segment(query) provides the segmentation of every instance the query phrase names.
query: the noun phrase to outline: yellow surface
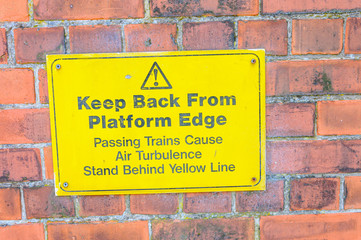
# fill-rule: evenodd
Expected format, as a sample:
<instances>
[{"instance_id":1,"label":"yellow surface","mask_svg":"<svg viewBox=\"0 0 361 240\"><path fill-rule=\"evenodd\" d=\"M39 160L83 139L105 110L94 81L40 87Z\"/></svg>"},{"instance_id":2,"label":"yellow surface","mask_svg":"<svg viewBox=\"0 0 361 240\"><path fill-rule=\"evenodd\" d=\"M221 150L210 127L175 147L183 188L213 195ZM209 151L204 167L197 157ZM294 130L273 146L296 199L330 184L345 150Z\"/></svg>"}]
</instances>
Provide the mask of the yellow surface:
<instances>
[{"instance_id":1,"label":"yellow surface","mask_svg":"<svg viewBox=\"0 0 361 240\"><path fill-rule=\"evenodd\" d=\"M265 189L265 55L263 50L216 50L214 51L198 51L139 53L59 55L47 55L47 67L49 87L49 96L56 195L88 195L226 191L248 191ZM170 155L173 159L163 159Z\"/></svg>"}]
</instances>

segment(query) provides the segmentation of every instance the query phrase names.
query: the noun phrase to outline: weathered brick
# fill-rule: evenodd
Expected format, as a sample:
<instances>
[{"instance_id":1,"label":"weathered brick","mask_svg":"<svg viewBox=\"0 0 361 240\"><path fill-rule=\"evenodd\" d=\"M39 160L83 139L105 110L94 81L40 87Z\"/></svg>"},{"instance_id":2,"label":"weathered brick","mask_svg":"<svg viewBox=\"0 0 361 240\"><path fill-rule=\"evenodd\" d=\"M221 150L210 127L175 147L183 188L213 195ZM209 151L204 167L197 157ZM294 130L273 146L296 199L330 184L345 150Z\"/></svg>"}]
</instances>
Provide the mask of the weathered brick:
<instances>
[{"instance_id":1,"label":"weathered brick","mask_svg":"<svg viewBox=\"0 0 361 240\"><path fill-rule=\"evenodd\" d=\"M293 20L292 37L292 54L336 54L340 53L342 49L343 27L343 19L302 19L300 20Z\"/></svg>"},{"instance_id":2,"label":"weathered brick","mask_svg":"<svg viewBox=\"0 0 361 240\"><path fill-rule=\"evenodd\" d=\"M306 174L329 173L344 173L361 172L361 162L358 160L361 153L361 140L353 140L331 141L321 140L319 141L282 141L268 142L266 147L267 151L267 171L271 174L281 174L285 173L294 174Z\"/></svg>"},{"instance_id":3,"label":"weathered brick","mask_svg":"<svg viewBox=\"0 0 361 240\"><path fill-rule=\"evenodd\" d=\"M148 194L146 195L130 195L130 209L133 214L175 214L178 209L178 194Z\"/></svg>"},{"instance_id":4,"label":"weathered brick","mask_svg":"<svg viewBox=\"0 0 361 240\"><path fill-rule=\"evenodd\" d=\"M361 207L361 177L359 176L351 176L349 177L345 177L345 201L344 208L347 209L360 209Z\"/></svg>"},{"instance_id":5,"label":"weathered brick","mask_svg":"<svg viewBox=\"0 0 361 240\"><path fill-rule=\"evenodd\" d=\"M0 226L0 235L2 239L11 240L45 240L44 227L42 223L29 223L27 224L23 224L7 226Z\"/></svg>"},{"instance_id":6,"label":"weathered brick","mask_svg":"<svg viewBox=\"0 0 361 240\"><path fill-rule=\"evenodd\" d=\"M26 0L14 0L10 1L6 0L0 0L0 22L7 21L27 21L29 20L28 7L28 1Z\"/></svg>"},{"instance_id":7,"label":"weathered brick","mask_svg":"<svg viewBox=\"0 0 361 240\"><path fill-rule=\"evenodd\" d=\"M345 214L329 214L307 215L293 215L289 216L285 215L279 216L271 216L261 217L260 224L260 236L262 240L311 239L343 240L350 239L360 239L361 235L361 213L347 213Z\"/></svg>"},{"instance_id":8,"label":"weathered brick","mask_svg":"<svg viewBox=\"0 0 361 240\"><path fill-rule=\"evenodd\" d=\"M124 26L125 39L126 51L132 52L139 51L172 51L177 50L176 37L177 33L177 29L175 24L132 24Z\"/></svg>"},{"instance_id":9,"label":"weathered brick","mask_svg":"<svg viewBox=\"0 0 361 240\"><path fill-rule=\"evenodd\" d=\"M25 149L0 149L0 182L13 181L20 181L31 180L29 181L37 180L41 180L41 166L40 153L39 149L34 149L29 148Z\"/></svg>"},{"instance_id":10,"label":"weathered brick","mask_svg":"<svg viewBox=\"0 0 361 240\"><path fill-rule=\"evenodd\" d=\"M44 150L44 154L45 170L45 175L46 179L54 179L53 161L52 154L52 148L51 146L49 147L44 147L43 152Z\"/></svg>"},{"instance_id":11,"label":"weathered brick","mask_svg":"<svg viewBox=\"0 0 361 240\"><path fill-rule=\"evenodd\" d=\"M157 220L152 223L153 238L158 240L177 239L228 239L232 240L239 239L248 240L254 239L254 223L253 219L249 218L234 218L230 219L204 219L182 220Z\"/></svg>"},{"instance_id":12,"label":"weathered brick","mask_svg":"<svg viewBox=\"0 0 361 240\"><path fill-rule=\"evenodd\" d=\"M359 121L361 117L361 101L355 100L351 100L349 101L326 101L318 102L318 122L317 120L318 128L318 134L323 135L352 135L361 134L361 122Z\"/></svg>"},{"instance_id":13,"label":"weathered brick","mask_svg":"<svg viewBox=\"0 0 361 240\"><path fill-rule=\"evenodd\" d=\"M54 187L41 187L39 188L24 188L24 198L26 209L26 214L28 218L45 218L54 217L75 216L74 204L71 197L55 197Z\"/></svg>"},{"instance_id":14,"label":"weathered brick","mask_svg":"<svg viewBox=\"0 0 361 240\"><path fill-rule=\"evenodd\" d=\"M8 60L7 40L6 35L6 29L2 28L0 28L0 64L6 64Z\"/></svg>"},{"instance_id":15,"label":"weathered brick","mask_svg":"<svg viewBox=\"0 0 361 240\"><path fill-rule=\"evenodd\" d=\"M346 22L346 26L345 43L345 53L348 54L354 54L352 53L360 54L361 52L361 42L359 41L361 37L361 18L348 18Z\"/></svg>"},{"instance_id":16,"label":"weathered brick","mask_svg":"<svg viewBox=\"0 0 361 240\"><path fill-rule=\"evenodd\" d=\"M154 17L184 16L202 16L206 15L211 16L238 15L257 15L259 11L259 2L256 0L250 0L236 1L232 0L216 1L209 0L197 1L188 0L182 1L155 0L150 0L150 6L151 16Z\"/></svg>"},{"instance_id":17,"label":"weathered brick","mask_svg":"<svg viewBox=\"0 0 361 240\"><path fill-rule=\"evenodd\" d=\"M311 103L295 103L285 104L279 103L281 104L268 104L266 108L266 128L268 137L274 137L297 136L313 136L314 134L315 105Z\"/></svg>"},{"instance_id":18,"label":"weathered brick","mask_svg":"<svg viewBox=\"0 0 361 240\"><path fill-rule=\"evenodd\" d=\"M212 212L222 213L231 212L232 202L232 196L230 192L222 192L218 193L188 193L184 195L183 211L187 213L214 213Z\"/></svg>"},{"instance_id":19,"label":"weathered brick","mask_svg":"<svg viewBox=\"0 0 361 240\"><path fill-rule=\"evenodd\" d=\"M290 210L335 210L339 209L339 200L340 184L340 180L335 178L308 178L304 179L296 179L291 182L290 203Z\"/></svg>"},{"instance_id":20,"label":"weathered brick","mask_svg":"<svg viewBox=\"0 0 361 240\"><path fill-rule=\"evenodd\" d=\"M82 20L105 19L130 18L137 18L144 17L144 4L143 0L111 0L107 1L87 0L70 1L56 0L49 1L47 0L34 0L34 18L37 20Z\"/></svg>"},{"instance_id":21,"label":"weathered brick","mask_svg":"<svg viewBox=\"0 0 361 240\"><path fill-rule=\"evenodd\" d=\"M275 55L287 55L287 44L288 40L287 31L287 24L286 20L268 20L264 21L238 21L238 48L245 49L251 49L262 48L266 50L266 54Z\"/></svg>"},{"instance_id":22,"label":"weathered brick","mask_svg":"<svg viewBox=\"0 0 361 240\"><path fill-rule=\"evenodd\" d=\"M149 240L148 221L137 221L135 222L118 223L114 222L98 222L73 224L57 223L52 223L48 224L48 240L77 239L91 239L118 240L120 239L125 240Z\"/></svg>"},{"instance_id":23,"label":"weathered brick","mask_svg":"<svg viewBox=\"0 0 361 240\"><path fill-rule=\"evenodd\" d=\"M361 93L361 71L361 61L357 60L315 60L311 61L286 61L272 62L267 64L266 89L267 95L279 95L302 94L316 94L339 93Z\"/></svg>"},{"instance_id":24,"label":"weathered brick","mask_svg":"<svg viewBox=\"0 0 361 240\"><path fill-rule=\"evenodd\" d=\"M48 90L47 74L45 70L44 69L40 69L38 70L39 88L39 94L40 102L44 104L45 104L49 103Z\"/></svg>"},{"instance_id":25,"label":"weathered brick","mask_svg":"<svg viewBox=\"0 0 361 240\"><path fill-rule=\"evenodd\" d=\"M283 181L267 181L267 186L265 191L243 192L238 192L236 196L236 207L238 212L249 212L254 211L259 212L282 211L284 203L283 202L283 193L284 185Z\"/></svg>"},{"instance_id":26,"label":"weathered brick","mask_svg":"<svg viewBox=\"0 0 361 240\"><path fill-rule=\"evenodd\" d=\"M309 0L296 1L292 0L263 0L263 13L267 13L290 12L316 12L320 11L324 12L333 10L337 10L339 11L356 9L361 8L361 2L357 0L317 0L319 1Z\"/></svg>"},{"instance_id":27,"label":"weathered brick","mask_svg":"<svg viewBox=\"0 0 361 240\"><path fill-rule=\"evenodd\" d=\"M0 95L0 104L7 104L28 103L35 103L35 94L34 75L32 70L28 69L0 69L0 84L1 88Z\"/></svg>"},{"instance_id":28,"label":"weathered brick","mask_svg":"<svg viewBox=\"0 0 361 240\"><path fill-rule=\"evenodd\" d=\"M33 28L15 29L14 32L15 45L16 61L19 63L41 63L45 62L46 54L65 53L64 36L64 31L63 27L56 27L52 28Z\"/></svg>"},{"instance_id":29,"label":"weathered brick","mask_svg":"<svg viewBox=\"0 0 361 240\"><path fill-rule=\"evenodd\" d=\"M10 144L29 143L50 142L51 140L50 132L49 111L48 109L11 109L7 110L0 110L0 144Z\"/></svg>"},{"instance_id":30,"label":"weathered brick","mask_svg":"<svg viewBox=\"0 0 361 240\"><path fill-rule=\"evenodd\" d=\"M124 196L118 195L114 196L80 196L79 199L79 215L82 216L94 216L115 215L122 215L125 210L125 200Z\"/></svg>"},{"instance_id":31,"label":"weathered brick","mask_svg":"<svg viewBox=\"0 0 361 240\"><path fill-rule=\"evenodd\" d=\"M121 27L119 26L69 26L70 49L72 53L99 53L103 52L107 53L112 52L121 52Z\"/></svg>"},{"instance_id":32,"label":"weathered brick","mask_svg":"<svg viewBox=\"0 0 361 240\"><path fill-rule=\"evenodd\" d=\"M0 189L0 220L20 220L21 218L21 209L20 194L20 190L17 188L7 188L5 189Z\"/></svg>"},{"instance_id":33,"label":"weathered brick","mask_svg":"<svg viewBox=\"0 0 361 240\"><path fill-rule=\"evenodd\" d=\"M234 24L229 21L225 21L221 22L208 22L196 23L198 22L185 23L183 26L183 45L185 50L194 50L217 49L232 49L234 46Z\"/></svg>"}]
</instances>

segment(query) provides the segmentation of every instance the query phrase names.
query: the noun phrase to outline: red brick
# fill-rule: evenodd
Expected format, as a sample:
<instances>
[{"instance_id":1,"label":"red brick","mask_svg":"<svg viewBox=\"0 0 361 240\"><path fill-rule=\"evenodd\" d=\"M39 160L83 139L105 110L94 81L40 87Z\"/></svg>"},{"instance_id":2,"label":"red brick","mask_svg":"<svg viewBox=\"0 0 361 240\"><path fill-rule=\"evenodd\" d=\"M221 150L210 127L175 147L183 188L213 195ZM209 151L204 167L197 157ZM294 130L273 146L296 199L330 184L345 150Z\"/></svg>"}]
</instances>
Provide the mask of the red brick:
<instances>
[{"instance_id":1,"label":"red brick","mask_svg":"<svg viewBox=\"0 0 361 240\"><path fill-rule=\"evenodd\" d=\"M135 222L118 223L114 222L99 222L74 224L54 223L50 223L48 226L48 240L78 239L115 240L120 240L118 239L127 240L149 240L148 221L137 221Z\"/></svg>"},{"instance_id":2,"label":"red brick","mask_svg":"<svg viewBox=\"0 0 361 240\"><path fill-rule=\"evenodd\" d=\"M27 21L29 20L28 7L28 1L26 0L14 0L10 1L6 0L0 0L0 22L5 21Z\"/></svg>"},{"instance_id":3,"label":"red brick","mask_svg":"<svg viewBox=\"0 0 361 240\"><path fill-rule=\"evenodd\" d=\"M254 239L254 224L253 219L249 218L234 218L230 219L204 219L182 220L166 220L162 221L158 220L153 222L152 225L153 238L161 240L172 239L235 239L249 240Z\"/></svg>"},{"instance_id":4,"label":"red brick","mask_svg":"<svg viewBox=\"0 0 361 240\"><path fill-rule=\"evenodd\" d=\"M281 104L268 104L266 110L266 128L268 137L274 137L297 136L313 136L314 134L315 105L311 103L295 103L285 104L279 103Z\"/></svg>"},{"instance_id":5,"label":"red brick","mask_svg":"<svg viewBox=\"0 0 361 240\"><path fill-rule=\"evenodd\" d=\"M0 220L20 220L21 218L21 209L20 194L20 190L17 188L8 188L6 189L0 189Z\"/></svg>"},{"instance_id":6,"label":"red brick","mask_svg":"<svg viewBox=\"0 0 361 240\"><path fill-rule=\"evenodd\" d=\"M64 29L61 27L55 27L53 28L32 28L16 29L14 30L15 48L16 59L17 63L41 63L45 62L45 58L47 54L65 53L64 33Z\"/></svg>"},{"instance_id":7,"label":"red brick","mask_svg":"<svg viewBox=\"0 0 361 240\"><path fill-rule=\"evenodd\" d=\"M110 0L106 1L90 0L67 1L59 0L54 0L50 1L46 0L34 0L34 18L37 20L83 20L106 19L129 18L139 18L144 17L144 9L143 0Z\"/></svg>"},{"instance_id":8,"label":"red brick","mask_svg":"<svg viewBox=\"0 0 361 240\"><path fill-rule=\"evenodd\" d=\"M7 40L6 37L6 29L2 28L0 28L0 64L6 64L8 60Z\"/></svg>"},{"instance_id":9,"label":"red brick","mask_svg":"<svg viewBox=\"0 0 361 240\"><path fill-rule=\"evenodd\" d=\"M361 61L357 60L315 60L311 61L288 61L272 62L267 64L266 89L267 95L278 95L301 94L316 94L339 93L361 93L361 71Z\"/></svg>"},{"instance_id":10,"label":"red brick","mask_svg":"<svg viewBox=\"0 0 361 240\"><path fill-rule=\"evenodd\" d=\"M0 149L0 182L9 181L40 180L42 179L41 174L41 166L40 153L39 149L34 149L28 148L30 149Z\"/></svg>"},{"instance_id":11,"label":"red brick","mask_svg":"<svg viewBox=\"0 0 361 240\"><path fill-rule=\"evenodd\" d=\"M266 54L275 55L287 55L288 50L287 49L288 36L287 35L287 24L286 20L269 20L265 21L238 21L238 48L245 49L252 49L261 48L266 50Z\"/></svg>"},{"instance_id":12,"label":"red brick","mask_svg":"<svg viewBox=\"0 0 361 240\"><path fill-rule=\"evenodd\" d=\"M114 52L121 52L121 27L119 26L69 26L70 49L72 53L96 53L107 52L105 53Z\"/></svg>"},{"instance_id":13,"label":"red brick","mask_svg":"<svg viewBox=\"0 0 361 240\"><path fill-rule=\"evenodd\" d=\"M236 1L232 0L216 1L209 0L197 1L188 0L180 1L156 0L150 0L150 6L151 16L154 17L182 16L212 16L235 15L257 15L259 11L259 2L256 0L252 0Z\"/></svg>"},{"instance_id":14,"label":"red brick","mask_svg":"<svg viewBox=\"0 0 361 240\"><path fill-rule=\"evenodd\" d=\"M361 18L348 18L346 22L346 26L345 43L345 53L347 54L351 54L355 53L357 54L361 53L361 43L359 40L361 37Z\"/></svg>"},{"instance_id":15,"label":"red brick","mask_svg":"<svg viewBox=\"0 0 361 240\"><path fill-rule=\"evenodd\" d=\"M305 179L296 179L291 182L290 203L290 210L339 210L339 200L340 184L340 180L335 178L307 178Z\"/></svg>"},{"instance_id":16,"label":"red brick","mask_svg":"<svg viewBox=\"0 0 361 240\"><path fill-rule=\"evenodd\" d=\"M50 142L51 140L50 132L49 111L48 109L11 109L7 110L0 110L0 144L8 144L31 143Z\"/></svg>"},{"instance_id":17,"label":"red brick","mask_svg":"<svg viewBox=\"0 0 361 240\"><path fill-rule=\"evenodd\" d=\"M45 104L49 103L48 93L48 89L47 74L45 70L43 69L39 69L38 73L39 85L39 91L40 95L39 95L41 104L42 103Z\"/></svg>"},{"instance_id":18,"label":"red brick","mask_svg":"<svg viewBox=\"0 0 361 240\"><path fill-rule=\"evenodd\" d=\"M5 240L45 240L44 227L42 223L29 223L27 224L23 224L8 226L0 226L0 236Z\"/></svg>"},{"instance_id":19,"label":"red brick","mask_svg":"<svg viewBox=\"0 0 361 240\"><path fill-rule=\"evenodd\" d=\"M194 22L188 23L184 23L183 28L183 45L185 50L194 50L217 49L232 49L234 46L234 24L229 21L224 21L222 22L204 22L200 23Z\"/></svg>"},{"instance_id":20,"label":"red brick","mask_svg":"<svg viewBox=\"0 0 361 240\"><path fill-rule=\"evenodd\" d=\"M116 215L122 215L125 210L126 206L125 205L125 200L124 196L116 195L118 196L80 196L79 199L79 215L82 216L95 216Z\"/></svg>"},{"instance_id":21,"label":"red brick","mask_svg":"<svg viewBox=\"0 0 361 240\"><path fill-rule=\"evenodd\" d=\"M34 76L33 71L29 69L0 69L0 84L1 88L0 97L0 104L7 104L28 103L35 103L35 97Z\"/></svg>"},{"instance_id":22,"label":"red brick","mask_svg":"<svg viewBox=\"0 0 361 240\"><path fill-rule=\"evenodd\" d=\"M361 134L361 124L360 120L361 116L361 101L355 100L351 100L349 101L328 101L318 102L318 122L317 120L318 128L318 134L323 135L352 135Z\"/></svg>"},{"instance_id":23,"label":"red brick","mask_svg":"<svg viewBox=\"0 0 361 240\"><path fill-rule=\"evenodd\" d=\"M316 1L312 0L304 0L300 1L288 0L263 0L263 13L291 12L316 12L321 11L323 12L332 10L336 10L340 11L345 10L349 10L361 8L361 2L358 0L346 0L348 1L342 0L320 0Z\"/></svg>"},{"instance_id":24,"label":"red brick","mask_svg":"<svg viewBox=\"0 0 361 240\"><path fill-rule=\"evenodd\" d=\"M343 19L302 19L300 20L293 20L292 37L292 54L336 54L340 53L342 49L343 27Z\"/></svg>"},{"instance_id":25,"label":"red brick","mask_svg":"<svg viewBox=\"0 0 361 240\"><path fill-rule=\"evenodd\" d=\"M350 177L345 177L345 201L344 208L347 209L360 209L361 207L361 177L359 176L352 176Z\"/></svg>"},{"instance_id":26,"label":"red brick","mask_svg":"<svg viewBox=\"0 0 361 240\"><path fill-rule=\"evenodd\" d=\"M126 51L132 52L139 51L173 51L177 50L176 37L177 39L177 29L175 24L134 24L132 25L126 25L124 28L125 37Z\"/></svg>"},{"instance_id":27,"label":"red brick","mask_svg":"<svg viewBox=\"0 0 361 240\"><path fill-rule=\"evenodd\" d=\"M178 209L178 194L148 194L146 195L130 195L130 209L133 214L175 214Z\"/></svg>"},{"instance_id":28,"label":"red brick","mask_svg":"<svg viewBox=\"0 0 361 240\"><path fill-rule=\"evenodd\" d=\"M266 147L267 151L267 163L268 173L277 174L282 174L286 173L291 174L306 174L329 173L344 173L361 172L361 163L358 158L361 154L361 140L329 141L322 140L320 141L282 141L268 142Z\"/></svg>"},{"instance_id":29,"label":"red brick","mask_svg":"<svg viewBox=\"0 0 361 240\"><path fill-rule=\"evenodd\" d=\"M232 196L230 192L222 192L220 193L188 193L184 195L184 200L183 211L187 213L214 213L212 212L222 213L231 212L232 202Z\"/></svg>"},{"instance_id":30,"label":"red brick","mask_svg":"<svg viewBox=\"0 0 361 240\"><path fill-rule=\"evenodd\" d=\"M51 146L49 147L44 147L43 151L44 151L45 170L45 175L46 179L54 179L53 161L52 154L52 148Z\"/></svg>"},{"instance_id":31,"label":"red brick","mask_svg":"<svg viewBox=\"0 0 361 240\"><path fill-rule=\"evenodd\" d=\"M24 188L24 197L26 209L26 214L28 219L35 218L63 217L66 216L75 216L74 204L71 197L55 197L54 187L41 187L39 188Z\"/></svg>"},{"instance_id":32,"label":"red brick","mask_svg":"<svg viewBox=\"0 0 361 240\"><path fill-rule=\"evenodd\" d=\"M242 192L238 192L236 196L236 206L238 212L250 212L254 211L259 212L282 211L284 205L283 200L283 195L284 185L283 181L267 181L267 186L265 191Z\"/></svg>"},{"instance_id":33,"label":"red brick","mask_svg":"<svg viewBox=\"0 0 361 240\"><path fill-rule=\"evenodd\" d=\"M308 215L275 216L271 216L261 217L260 224L260 236L262 240L308 239L313 240L319 239L336 240L360 239L361 235L361 213L347 213L345 214L330 214Z\"/></svg>"}]
</instances>

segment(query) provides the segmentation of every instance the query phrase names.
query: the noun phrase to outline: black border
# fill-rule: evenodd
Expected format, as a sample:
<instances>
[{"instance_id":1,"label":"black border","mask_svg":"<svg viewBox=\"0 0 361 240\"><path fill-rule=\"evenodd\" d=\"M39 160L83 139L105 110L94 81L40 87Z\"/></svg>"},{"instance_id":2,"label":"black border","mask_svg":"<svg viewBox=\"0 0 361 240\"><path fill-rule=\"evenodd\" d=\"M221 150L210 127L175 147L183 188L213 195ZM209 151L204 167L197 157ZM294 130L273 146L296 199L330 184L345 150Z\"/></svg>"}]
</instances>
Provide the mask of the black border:
<instances>
[{"instance_id":1,"label":"black border","mask_svg":"<svg viewBox=\"0 0 361 240\"><path fill-rule=\"evenodd\" d=\"M60 189L65 192L72 193L97 192L111 192L140 191L171 190L203 189L231 188L236 188L253 187L257 186L262 180L262 117L261 86L261 65L260 60L257 54L253 53L215 53L213 54L193 54L185 55L181 54L177 55L172 55L150 56L151 55L137 56L102 57L66 58L59 58L52 61L51 68L51 74L52 86L53 100L54 118L54 122L56 145L57 162L58 176L58 180L61 184L60 175L58 145L57 132L56 115L55 104L54 81L54 76L53 72L54 68L54 64L58 61L63 60L83 60L106 59L131 58L150 58L173 57L213 56L232 55L254 55L258 59L259 77L258 81L259 91L259 137L260 171L259 181L254 185L228 186L201 187L195 187L173 188L156 188L134 189L121 189L99 190L76 190L78 191L64 189L60 183Z\"/></svg>"}]
</instances>

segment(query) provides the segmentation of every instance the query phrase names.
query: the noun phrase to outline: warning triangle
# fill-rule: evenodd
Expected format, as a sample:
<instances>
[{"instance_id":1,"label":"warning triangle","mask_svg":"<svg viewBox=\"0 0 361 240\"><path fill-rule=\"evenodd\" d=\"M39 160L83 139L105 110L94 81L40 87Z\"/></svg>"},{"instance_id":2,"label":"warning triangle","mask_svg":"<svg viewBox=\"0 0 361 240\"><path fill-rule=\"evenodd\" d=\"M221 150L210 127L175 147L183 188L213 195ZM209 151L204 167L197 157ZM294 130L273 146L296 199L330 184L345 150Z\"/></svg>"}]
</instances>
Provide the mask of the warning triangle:
<instances>
[{"instance_id":1,"label":"warning triangle","mask_svg":"<svg viewBox=\"0 0 361 240\"><path fill-rule=\"evenodd\" d=\"M159 89L172 89L172 87L161 69L157 63L158 62L154 62L148 74L141 87L142 90Z\"/></svg>"}]
</instances>

